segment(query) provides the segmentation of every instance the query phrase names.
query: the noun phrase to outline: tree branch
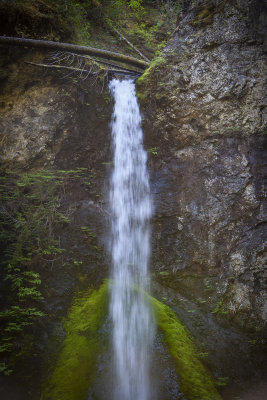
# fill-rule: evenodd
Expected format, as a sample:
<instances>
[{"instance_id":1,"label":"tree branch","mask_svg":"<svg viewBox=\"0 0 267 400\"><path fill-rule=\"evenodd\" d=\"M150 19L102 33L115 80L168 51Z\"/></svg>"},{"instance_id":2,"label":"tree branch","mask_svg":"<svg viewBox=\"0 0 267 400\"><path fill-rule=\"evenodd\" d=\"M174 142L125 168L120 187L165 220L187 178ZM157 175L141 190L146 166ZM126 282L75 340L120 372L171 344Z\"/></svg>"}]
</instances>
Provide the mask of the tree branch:
<instances>
[{"instance_id":1,"label":"tree branch","mask_svg":"<svg viewBox=\"0 0 267 400\"><path fill-rule=\"evenodd\" d=\"M87 70L78 68L67 66L51 64L44 64L36 63L32 62L24 61L24 63L36 66L48 68L61 69L67 70L71 70L77 72L90 72ZM92 72L89 74L94 75L98 74L98 72Z\"/></svg>"},{"instance_id":2,"label":"tree branch","mask_svg":"<svg viewBox=\"0 0 267 400\"><path fill-rule=\"evenodd\" d=\"M70 70L74 72L87 73L87 77L90 75L95 75L93 76L99 75L99 71L95 72L91 72L91 71L79 68L72 67L60 65L50 64L42 64L25 61L24 62L24 63L32 65L41 67L59 69ZM140 72L128 71L127 70L123 71L123 70L108 69L104 71L108 73L135 76L139 75L140 77L141 73Z\"/></svg>"},{"instance_id":3,"label":"tree branch","mask_svg":"<svg viewBox=\"0 0 267 400\"><path fill-rule=\"evenodd\" d=\"M113 25L109 23L109 27L120 37L132 48L147 62L150 63L151 61L146 56L142 54L140 50L135 47L126 37L124 37L122 33L116 29Z\"/></svg>"},{"instance_id":4,"label":"tree branch","mask_svg":"<svg viewBox=\"0 0 267 400\"><path fill-rule=\"evenodd\" d=\"M106 50L94 48L86 46L75 45L73 44L56 42L43 40L39 40L20 38L14 37L0 36L0 44L12 46L21 46L37 48L48 50L59 50L69 52L73 52L79 54L84 54L102 58L109 60L117 61L122 62L126 64L140 68L143 70L149 66L149 63L143 60L139 60L133 57Z\"/></svg>"}]
</instances>

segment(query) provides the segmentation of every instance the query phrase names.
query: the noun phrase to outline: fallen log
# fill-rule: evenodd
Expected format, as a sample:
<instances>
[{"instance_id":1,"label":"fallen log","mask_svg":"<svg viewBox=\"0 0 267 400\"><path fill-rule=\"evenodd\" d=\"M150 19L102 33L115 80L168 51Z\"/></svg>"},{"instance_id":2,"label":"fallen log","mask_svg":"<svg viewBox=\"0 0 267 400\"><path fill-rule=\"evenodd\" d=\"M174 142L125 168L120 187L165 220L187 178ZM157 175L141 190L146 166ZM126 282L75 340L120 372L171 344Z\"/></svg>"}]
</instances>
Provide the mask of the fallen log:
<instances>
[{"instance_id":1,"label":"fallen log","mask_svg":"<svg viewBox=\"0 0 267 400\"><path fill-rule=\"evenodd\" d=\"M57 50L81 54L91 55L97 57L109 60L118 61L125 64L141 68L142 70L146 69L149 65L149 63L143 60L140 60L133 57L111 51L95 48L90 47L58 42L42 40L29 39L13 37L0 36L0 44L11 46L20 46L29 47L48 50Z\"/></svg>"},{"instance_id":2,"label":"fallen log","mask_svg":"<svg viewBox=\"0 0 267 400\"><path fill-rule=\"evenodd\" d=\"M112 64L112 63L105 62L96 58L87 56L80 56L79 54L79 57L85 58L85 59L90 61L91 60L99 64L101 64L107 66L112 66L110 67L115 68L123 70L123 71L132 73L136 75L142 75L143 72L137 70L133 70L126 68L123 67L116 64ZM73 55L75 55L74 53Z\"/></svg>"}]
</instances>

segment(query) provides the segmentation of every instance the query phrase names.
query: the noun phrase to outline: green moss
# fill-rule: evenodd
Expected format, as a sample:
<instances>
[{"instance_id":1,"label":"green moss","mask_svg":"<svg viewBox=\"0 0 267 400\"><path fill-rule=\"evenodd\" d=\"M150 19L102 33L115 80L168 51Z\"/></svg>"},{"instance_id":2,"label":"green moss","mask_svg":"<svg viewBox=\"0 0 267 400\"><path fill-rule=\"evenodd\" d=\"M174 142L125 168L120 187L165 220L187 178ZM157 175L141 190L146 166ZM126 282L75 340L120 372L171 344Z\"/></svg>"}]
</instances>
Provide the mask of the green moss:
<instances>
[{"instance_id":1,"label":"green moss","mask_svg":"<svg viewBox=\"0 0 267 400\"><path fill-rule=\"evenodd\" d=\"M177 372L180 378L182 390L190 400L218 400L221 398L216 389L214 380L202 363L194 343L189 333L172 310L167 306L152 297L150 299L154 306L155 313L158 326L162 331L167 344L168 344L170 352L176 362Z\"/></svg>"},{"instance_id":2,"label":"green moss","mask_svg":"<svg viewBox=\"0 0 267 400\"><path fill-rule=\"evenodd\" d=\"M92 384L96 367L97 357L103 345L99 331L104 321L107 312L108 290L108 282L105 282L97 291L84 293L75 300L71 308L65 324L66 337L54 371L46 389L43 394L42 400L86 400L88 388ZM203 354L198 351L189 333L172 310L167 306L150 296L146 294L149 303L155 314L158 326L162 331L170 352L174 359L177 367L177 373L180 378L182 390L189 400L219 400L220 398L215 386L215 382L200 360Z\"/></svg>"},{"instance_id":3,"label":"green moss","mask_svg":"<svg viewBox=\"0 0 267 400\"><path fill-rule=\"evenodd\" d=\"M107 313L108 301L108 282L106 282L96 291L92 292L88 291L83 293L79 296L77 296L71 308L65 324L66 337L54 371L51 377L47 388L43 391L42 399L61 400L82 400L87 398L88 388L92 383L96 367L97 357L100 352L103 345L99 331L102 326Z\"/></svg>"},{"instance_id":4,"label":"green moss","mask_svg":"<svg viewBox=\"0 0 267 400\"><path fill-rule=\"evenodd\" d=\"M137 95L140 100L145 100L148 96L150 92L151 80L153 76L155 71L158 71L165 63L166 65L166 58L162 56L159 56L154 58L149 67L145 71L138 79L136 82L137 86Z\"/></svg>"},{"instance_id":5,"label":"green moss","mask_svg":"<svg viewBox=\"0 0 267 400\"><path fill-rule=\"evenodd\" d=\"M154 58L150 65L145 71L142 75L142 76L138 78L137 83L138 85L142 85L143 84L147 81L149 76L150 76L151 72L155 70L166 63L166 58L162 57L164 56L159 56Z\"/></svg>"}]
</instances>

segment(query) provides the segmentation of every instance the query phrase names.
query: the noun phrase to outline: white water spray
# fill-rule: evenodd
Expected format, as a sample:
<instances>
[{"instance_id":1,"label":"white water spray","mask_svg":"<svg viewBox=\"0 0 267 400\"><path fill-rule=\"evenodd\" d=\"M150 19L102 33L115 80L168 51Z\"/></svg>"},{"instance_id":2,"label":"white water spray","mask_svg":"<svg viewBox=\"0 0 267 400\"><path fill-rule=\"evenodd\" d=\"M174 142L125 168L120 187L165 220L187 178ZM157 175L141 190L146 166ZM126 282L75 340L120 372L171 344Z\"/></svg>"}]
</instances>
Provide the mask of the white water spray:
<instances>
[{"instance_id":1,"label":"white water spray","mask_svg":"<svg viewBox=\"0 0 267 400\"><path fill-rule=\"evenodd\" d=\"M109 85L115 101L112 125L112 134L114 150L114 167L111 180L110 203L113 218L112 223L112 258L113 264L110 314L111 313L113 325L113 338L115 379L113 397L117 400L149 400L151 396L149 373L149 355L154 332L153 318L144 293L148 288L148 276L147 271L150 252L150 235L149 222L151 215L151 202L149 190L149 181L146 165L147 157L142 145L143 137L141 126L141 118L133 81L127 80L121 81L114 79Z\"/></svg>"}]
</instances>

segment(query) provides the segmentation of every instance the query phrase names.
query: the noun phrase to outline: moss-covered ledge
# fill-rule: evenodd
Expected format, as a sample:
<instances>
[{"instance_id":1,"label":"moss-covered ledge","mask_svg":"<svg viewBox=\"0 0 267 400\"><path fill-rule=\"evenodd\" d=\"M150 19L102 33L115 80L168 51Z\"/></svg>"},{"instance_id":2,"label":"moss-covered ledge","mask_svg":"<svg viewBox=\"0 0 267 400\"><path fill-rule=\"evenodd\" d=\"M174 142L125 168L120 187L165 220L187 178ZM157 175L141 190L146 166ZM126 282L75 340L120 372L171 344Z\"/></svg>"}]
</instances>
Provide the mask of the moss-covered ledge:
<instances>
[{"instance_id":1,"label":"moss-covered ledge","mask_svg":"<svg viewBox=\"0 0 267 400\"><path fill-rule=\"evenodd\" d=\"M108 312L109 288L112 282L105 281L97 291L87 291L80 294L75 299L67 317L65 325L66 336L54 370L42 395L41 400L86 400L89 388L93 382L95 372L97 368L97 357L104 348L104 339L100 332ZM221 398L216 389L214 381L211 375L198 358L198 351L190 334L170 308L149 295L145 293L145 298L154 311L158 327L163 332L164 338L175 361L177 373L180 378L181 388L188 400L220 400ZM141 290L135 287L136 291Z\"/></svg>"},{"instance_id":2,"label":"moss-covered ledge","mask_svg":"<svg viewBox=\"0 0 267 400\"><path fill-rule=\"evenodd\" d=\"M49 381L41 396L41 400L86 400L89 387L93 382L97 361L97 357L103 347L103 341L99 332L107 315L108 309L108 282L106 281L97 291L88 291L81 293L76 297L70 310L64 326L66 332L66 336L57 363Z\"/></svg>"},{"instance_id":3,"label":"moss-covered ledge","mask_svg":"<svg viewBox=\"0 0 267 400\"><path fill-rule=\"evenodd\" d=\"M150 95L151 93L153 83L154 85L155 77L156 73L157 73L162 70L162 68L167 62L167 58L161 55L156 57L155 57L150 64L150 65L141 76L137 79L136 83L137 87L137 93L138 99L142 102L146 100ZM162 86L160 89L161 89L162 92ZM165 69L166 71L166 66Z\"/></svg>"}]
</instances>

